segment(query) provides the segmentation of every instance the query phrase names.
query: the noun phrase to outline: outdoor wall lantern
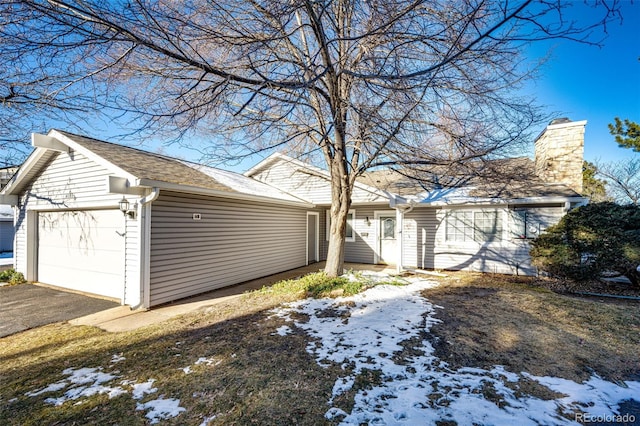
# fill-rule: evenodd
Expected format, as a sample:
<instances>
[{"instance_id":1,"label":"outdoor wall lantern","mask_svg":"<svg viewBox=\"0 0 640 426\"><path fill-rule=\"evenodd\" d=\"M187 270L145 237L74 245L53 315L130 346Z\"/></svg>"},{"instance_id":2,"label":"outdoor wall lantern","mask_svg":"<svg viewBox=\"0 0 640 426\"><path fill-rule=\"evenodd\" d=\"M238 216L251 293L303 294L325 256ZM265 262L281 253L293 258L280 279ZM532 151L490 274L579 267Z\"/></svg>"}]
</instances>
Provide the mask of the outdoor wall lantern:
<instances>
[{"instance_id":1,"label":"outdoor wall lantern","mask_svg":"<svg viewBox=\"0 0 640 426\"><path fill-rule=\"evenodd\" d=\"M122 213L132 219L135 219L136 214L136 210L135 209L136 205L134 203L134 208L130 210L130 204L128 200L123 196L122 200L119 201L119 208Z\"/></svg>"}]
</instances>

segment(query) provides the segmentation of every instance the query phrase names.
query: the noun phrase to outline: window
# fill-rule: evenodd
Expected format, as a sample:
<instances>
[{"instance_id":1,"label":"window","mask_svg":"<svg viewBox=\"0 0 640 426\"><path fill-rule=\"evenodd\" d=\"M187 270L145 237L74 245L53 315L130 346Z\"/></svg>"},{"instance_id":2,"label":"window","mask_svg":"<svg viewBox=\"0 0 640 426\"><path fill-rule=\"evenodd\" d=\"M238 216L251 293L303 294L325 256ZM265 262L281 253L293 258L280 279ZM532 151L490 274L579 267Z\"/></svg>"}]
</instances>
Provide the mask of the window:
<instances>
[{"instance_id":1,"label":"window","mask_svg":"<svg viewBox=\"0 0 640 426\"><path fill-rule=\"evenodd\" d=\"M446 229L446 240L449 241L456 242L473 241L473 212L467 211L454 211L447 214Z\"/></svg>"},{"instance_id":2,"label":"window","mask_svg":"<svg viewBox=\"0 0 640 426\"><path fill-rule=\"evenodd\" d=\"M513 210L512 215L513 224L511 230L514 238L523 239L532 239L537 237L545 227L543 218L531 211L522 209L523 210Z\"/></svg>"},{"instance_id":3,"label":"window","mask_svg":"<svg viewBox=\"0 0 640 426\"><path fill-rule=\"evenodd\" d=\"M451 242L471 242L469 241L483 242L499 240L501 237L501 217L498 211L452 211L447 214L446 221L446 241Z\"/></svg>"},{"instance_id":4,"label":"window","mask_svg":"<svg viewBox=\"0 0 640 426\"><path fill-rule=\"evenodd\" d=\"M345 241L350 242L355 242L355 210L350 210L347 215L346 236ZM326 240L329 241L330 228L331 222L331 215L330 210L326 210Z\"/></svg>"}]
</instances>

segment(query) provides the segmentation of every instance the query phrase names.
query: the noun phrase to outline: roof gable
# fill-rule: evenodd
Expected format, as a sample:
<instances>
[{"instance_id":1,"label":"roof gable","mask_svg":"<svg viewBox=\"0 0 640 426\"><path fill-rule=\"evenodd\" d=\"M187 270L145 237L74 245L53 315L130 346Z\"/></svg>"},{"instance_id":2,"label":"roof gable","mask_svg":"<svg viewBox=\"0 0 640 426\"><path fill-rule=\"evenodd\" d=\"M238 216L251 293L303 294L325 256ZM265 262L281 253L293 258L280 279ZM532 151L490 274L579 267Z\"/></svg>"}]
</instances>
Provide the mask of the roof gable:
<instances>
[{"instance_id":1,"label":"roof gable","mask_svg":"<svg viewBox=\"0 0 640 426\"><path fill-rule=\"evenodd\" d=\"M221 170L129 147L57 130L51 130L39 148L34 135L35 149L3 191L4 194L18 194L25 185L47 165L50 159L57 155L73 155L74 151L80 153L120 178L127 180L130 187L158 187L187 192L204 192L215 195L243 198L251 197L278 202L305 204L302 200L268 185L240 174Z\"/></svg>"},{"instance_id":2,"label":"roof gable","mask_svg":"<svg viewBox=\"0 0 640 426\"><path fill-rule=\"evenodd\" d=\"M315 204L331 204L331 177L329 172L320 168L280 153L274 153L246 172L244 176L249 176L278 187L301 198L308 200ZM377 203L381 202L388 203L395 195L362 182L356 181L352 195L353 204L364 203Z\"/></svg>"}]
</instances>

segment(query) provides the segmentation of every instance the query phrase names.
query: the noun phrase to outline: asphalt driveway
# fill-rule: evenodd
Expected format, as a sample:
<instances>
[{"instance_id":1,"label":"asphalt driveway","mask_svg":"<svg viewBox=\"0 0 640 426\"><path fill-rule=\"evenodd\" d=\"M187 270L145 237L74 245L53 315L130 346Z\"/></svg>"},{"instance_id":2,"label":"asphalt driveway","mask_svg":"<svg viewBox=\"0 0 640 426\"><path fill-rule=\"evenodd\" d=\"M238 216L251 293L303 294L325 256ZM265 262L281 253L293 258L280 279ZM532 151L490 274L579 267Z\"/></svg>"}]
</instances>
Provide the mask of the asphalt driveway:
<instances>
[{"instance_id":1,"label":"asphalt driveway","mask_svg":"<svg viewBox=\"0 0 640 426\"><path fill-rule=\"evenodd\" d=\"M65 292L29 284L0 287L0 338L32 328L56 322L66 321L118 306L119 304L111 301L95 298L73 293Z\"/></svg>"}]
</instances>

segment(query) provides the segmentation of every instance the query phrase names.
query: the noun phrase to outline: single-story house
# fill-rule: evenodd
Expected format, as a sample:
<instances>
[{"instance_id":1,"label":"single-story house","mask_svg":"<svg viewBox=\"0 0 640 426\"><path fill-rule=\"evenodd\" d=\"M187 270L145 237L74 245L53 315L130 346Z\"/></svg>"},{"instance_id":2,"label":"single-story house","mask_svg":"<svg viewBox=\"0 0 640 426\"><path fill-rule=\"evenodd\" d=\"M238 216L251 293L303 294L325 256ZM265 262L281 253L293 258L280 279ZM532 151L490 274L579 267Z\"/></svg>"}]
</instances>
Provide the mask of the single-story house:
<instances>
[{"instance_id":1,"label":"single-story house","mask_svg":"<svg viewBox=\"0 0 640 426\"><path fill-rule=\"evenodd\" d=\"M15 206L15 267L30 280L114 298L133 307L149 307L326 259L330 201L329 174L324 170L276 152L242 175L53 129L46 135L33 134L34 150L0 194L0 203ZM500 167L521 172L506 183L498 172L494 179L470 179L464 187L442 188L418 184L393 171L376 171L366 174L356 184L352 196L345 253L346 262L395 264L399 268L457 269L526 274L536 273L528 257L528 240L561 218L569 209L587 202L581 195L583 134L586 122L561 121L550 124L536 140L536 161L523 158L500 162Z\"/></svg>"}]
</instances>

